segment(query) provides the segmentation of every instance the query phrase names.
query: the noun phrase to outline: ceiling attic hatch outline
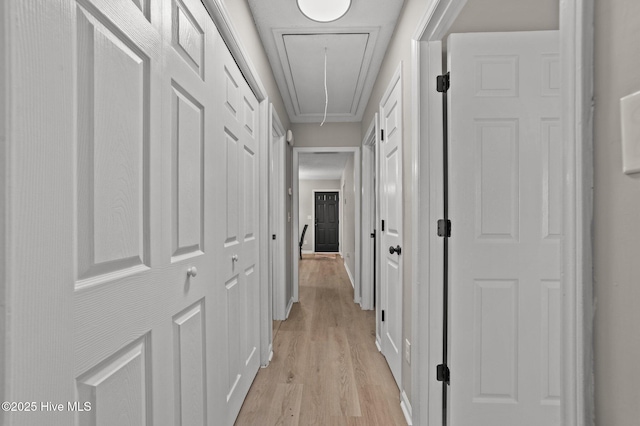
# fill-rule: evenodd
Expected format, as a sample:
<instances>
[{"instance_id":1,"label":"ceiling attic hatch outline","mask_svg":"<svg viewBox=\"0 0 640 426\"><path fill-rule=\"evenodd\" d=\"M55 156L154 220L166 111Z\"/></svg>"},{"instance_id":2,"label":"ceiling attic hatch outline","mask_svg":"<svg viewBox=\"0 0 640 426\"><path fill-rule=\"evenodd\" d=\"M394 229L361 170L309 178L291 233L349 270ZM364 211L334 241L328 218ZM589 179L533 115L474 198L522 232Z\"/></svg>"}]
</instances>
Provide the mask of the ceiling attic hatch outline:
<instances>
[{"instance_id":1,"label":"ceiling attic hatch outline","mask_svg":"<svg viewBox=\"0 0 640 426\"><path fill-rule=\"evenodd\" d=\"M324 114L323 67L324 47L336 58L328 58L339 65L330 66L328 72L329 97L331 104L327 116L327 122L356 122L360 120L363 113L362 109L363 95L368 97L370 93L364 91L369 72L379 31L379 27L367 27L363 28L330 28L302 30L299 28L273 29L274 40L283 72L288 96L284 96L285 105L293 122L322 122Z\"/></svg>"}]
</instances>

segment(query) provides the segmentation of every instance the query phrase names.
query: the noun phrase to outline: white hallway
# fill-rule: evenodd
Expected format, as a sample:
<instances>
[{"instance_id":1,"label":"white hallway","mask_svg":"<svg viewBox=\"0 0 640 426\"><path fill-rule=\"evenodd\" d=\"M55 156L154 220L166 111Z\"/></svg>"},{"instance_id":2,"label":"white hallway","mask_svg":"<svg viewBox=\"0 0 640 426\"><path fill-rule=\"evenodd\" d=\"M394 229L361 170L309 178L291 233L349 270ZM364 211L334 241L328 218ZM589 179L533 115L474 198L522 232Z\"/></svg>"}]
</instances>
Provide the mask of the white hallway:
<instances>
[{"instance_id":1,"label":"white hallway","mask_svg":"<svg viewBox=\"0 0 640 426\"><path fill-rule=\"evenodd\" d=\"M620 98L640 90L637 35L640 24L640 7L632 0L613 0L606 5L578 0L536 2L407 0L399 3L386 48L363 54L364 62L378 66L353 87L359 105L319 126L318 110L306 121L290 102L292 86L274 70L273 53L258 28L265 22L254 15L257 2L210 0L55 0L6 0L0 7L0 136L0 158L2 279L0 283L0 400L14 402L15 409L0 413L2 425L134 424L232 424L259 368L268 364L272 349L272 319L297 301L297 218L295 160L305 150L356 151L364 186L366 141L375 118L388 96L389 83L398 75L401 86L399 181L401 188L397 264L396 333L398 338L396 377L405 418L421 425L442 425L440 384L435 377L435 365L441 361L441 241L433 235L441 207L432 112L441 98L433 94L431 77L444 71L431 59L443 57L436 42L450 33L559 30L563 112L562 219L563 232L557 259L562 268L558 297L559 353L556 422L563 425L629 425L640 419L637 323L638 277L639 194L638 174L624 172L635 159L622 149ZM353 246L343 252L356 288L355 301L364 304L368 280L361 267L367 231L355 226ZM91 412L28 410L17 402L91 402ZM363 20L341 27L338 35L350 34L353 29L381 40L387 36ZM271 143L280 143L279 188L270 187ZM382 295L376 302L376 337L385 352L381 306L389 301ZM309 105L324 104L322 86L301 83L312 92ZM276 192L280 201L277 221L269 221ZM354 0L348 14L366 13L366 6ZM319 73L318 58L309 56L310 71ZM367 210L363 204L353 218L355 225ZM285 144L288 129L294 134L294 146ZM354 194L360 194L361 185L353 178ZM274 228L282 237L271 243ZM328 24L334 33L341 20Z\"/></svg>"}]
</instances>

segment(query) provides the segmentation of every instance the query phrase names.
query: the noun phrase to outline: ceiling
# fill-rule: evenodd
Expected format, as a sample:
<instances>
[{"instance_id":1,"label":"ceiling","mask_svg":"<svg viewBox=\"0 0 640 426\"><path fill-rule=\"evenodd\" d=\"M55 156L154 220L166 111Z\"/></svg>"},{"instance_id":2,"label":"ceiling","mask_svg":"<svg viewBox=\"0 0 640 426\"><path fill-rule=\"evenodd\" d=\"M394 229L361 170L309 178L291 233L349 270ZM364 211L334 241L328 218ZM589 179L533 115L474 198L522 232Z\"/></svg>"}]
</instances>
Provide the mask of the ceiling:
<instances>
[{"instance_id":1,"label":"ceiling","mask_svg":"<svg viewBox=\"0 0 640 426\"><path fill-rule=\"evenodd\" d=\"M326 122L357 122L361 120L404 1L400 0L352 0L352 4L345 16L333 22L323 23L313 21L305 17L298 8L296 0L248 0L250 8L291 122L306 123L323 121L326 97L328 97ZM327 93L324 85L325 69L325 51L327 59Z\"/></svg>"},{"instance_id":2,"label":"ceiling","mask_svg":"<svg viewBox=\"0 0 640 426\"><path fill-rule=\"evenodd\" d=\"M329 152L325 153L301 153L299 156L299 179L308 180L336 180L341 179L347 160L354 153L336 152Z\"/></svg>"}]
</instances>

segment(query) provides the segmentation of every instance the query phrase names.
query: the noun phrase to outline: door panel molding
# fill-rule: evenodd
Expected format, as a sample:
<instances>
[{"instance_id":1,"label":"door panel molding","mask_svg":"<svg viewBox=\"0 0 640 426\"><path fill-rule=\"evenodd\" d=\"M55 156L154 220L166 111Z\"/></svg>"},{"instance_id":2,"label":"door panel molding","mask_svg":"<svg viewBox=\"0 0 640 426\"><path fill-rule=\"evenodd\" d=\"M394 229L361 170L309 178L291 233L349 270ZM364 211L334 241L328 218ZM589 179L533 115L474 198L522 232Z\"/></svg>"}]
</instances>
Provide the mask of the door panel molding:
<instances>
[{"instance_id":1,"label":"door panel molding","mask_svg":"<svg viewBox=\"0 0 640 426\"><path fill-rule=\"evenodd\" d=\"M561 301L562 319L561 391L565 397L561 408L563 426L593 425L593 325L592 233L590 226L593 213L592 191L593 171L592 151L593 39L593 0L562 0L560 6L560 51L562 112L567 125L563 126L563 176L569 177L563 181L563 221L565 225L561 256L563 296ZM413 209L411 214L412 228L418 237L414 239L412 281L412 329L415 333L412 348L412 376L418 379L412 381L413 424L442 425L441 384L435 380L435 366L440 353L441 334L439 321L442 311L441 271L429 266L441 264L442 260L434 225L442 209L442 201L438 200L437 189L442 187L441 167L431 160L441 154L441 132L437 131L442 121L439 97L430 96L435 90L435 75L443 73L441 41L465 4L467 0L436 0L430 6L417 27L412 39L412 144L413 160L411 170ZM428 277L426 285L418 277Z\"/></svg>"}]
</instances>

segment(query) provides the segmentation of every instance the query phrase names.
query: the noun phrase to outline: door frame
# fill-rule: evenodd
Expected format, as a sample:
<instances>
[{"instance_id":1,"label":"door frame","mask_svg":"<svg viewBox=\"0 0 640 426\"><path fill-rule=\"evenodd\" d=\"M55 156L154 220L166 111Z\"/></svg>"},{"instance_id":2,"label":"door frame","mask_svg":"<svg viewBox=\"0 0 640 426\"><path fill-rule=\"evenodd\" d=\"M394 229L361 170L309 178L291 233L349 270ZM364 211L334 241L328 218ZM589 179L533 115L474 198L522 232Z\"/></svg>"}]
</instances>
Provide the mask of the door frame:
<instances>
[{"instance_id":1,"label":"door frame","mask_svg":"<svg viewBox=\"0 0 640 426\"><path fill-rule=\"evenodd\" d=\"M339 203L342 201L342 196L343 192L342 189L313 189L312 210L311 208L312 216L312 221L311 223L315 226L315 195L318 192L337 193L338 195ZM340 208L340 204L338 204L339 225L338 230L338 245L339 250L336 252L325 252L328 253L338 253L342 255L341 249L342 247L342 215L344 209ZM316 242L315 227L314 228L313 232L314 238L313 253L324 253L322 252L317 252L315 249Z\"/></svg>"},{"instance_id":2,"label":"door frame","mask_svg":"<svg viewBox=\"0 0 640 426\"><path fill-rule=\"evenodd\" d=\"M377 185L373 185L374 177L379 177L377 161L378 155L379 117L377 111L366 132L362 142L362 183L361 236L361 272L360 305L363 310L374 310L374 294L375 288L374 275L379 278L379 272L373 273L374 264L372 256L380 250L374 250L379 237L376 227L379 216L378 207L376 203ZM375 228L376 240L371 239L370 234ZM380 262L375 262L376 268Z\"/></svg>"},{"instance_id":3,"label":"door frame","mask_svg":"<svg viewBox=\"0 0 640 426\"><path fill-rule=\"evenodd\" d=\"M306 154L313 153L327 153L340 152L353 153L354 157L354 183L356 188L361 188L361 176L360 147L294 147L292 159L292 219L293 223L292 242L291 240L292 247L298 247L300 234L299 225L300 221L299 214L299 155L302 153ZM355 263L356 267L354 281L354 302L356 293L355 288L360 289L360 270L358 265L360 265L360 228L354 221L355 231ZM293 272L292 276L293 290L293 302L299 302L299 257L298 250L292 250L292 260ZM361 205L361 191L356 190L354 220L360 219Z\"/></svg>"},{"instance_id":4,"label":"door frame","mask_svg":"<svg viewBox=\"0 0 640 426\"><path fill-rule=\"evenodd\" d=\"M593 425L593 311L592 240L591 221L593 214L592 192L593 172L592 150L593 40L593 0L560 0L561 95L562 99L564 155L563 240L561 244L562 292L562 394L561 417L563 426ZM420 22L412 38L412 91L411 110L413 159L411 169L413 207L411 214L412 228L416 235L412 249L412 328L415 334L412 350L412 376L418 380L412 380L413 424L442 425L442 408L441 383L436 381L436 366L441 360L442 332L429 330L442 330L442 250L434 227L442 212L441 188L442 184L442 130L441 98L435 94L435 79L430 77L443 72L433 67L442 60L441 42L465 4L467 0L434 0ZM429 282L420 284L419 277L424 277Z\"/></svg>"},{"instance_id":5,"label":"door frame","mask_svg":"<svg viewBox=\"0 0 640 426\"><path fill-rule=\"evenodd\" d=\"M285 148L285 130L273 105L270 103L269 162L275 161L276 166L273 174L269 168L269 216L270 234L276 235L276 239L270 241L269 270L269 298L270 302L268 308L271 313L271 320L285 320L288 314L286 295L286 246L285 242L286 234L286 197L285 174L286 155Z\"/></svg>"},{"instance_id":6,"label":"door frame","mask_svg":"<svg viewBox=\"0 0 640 426\"><path fill-rule=\"evenodd\" d=\"M270 116L269 100L267 92L251 59L248 51L244 46L228 12L223 0L201 0L250 88L256 97L259 104L258 112L259 120L258 132L259 178L259 211L269 211L268 194L269 194L268 171L269 154ZM259 215L258 228L259 265L260 319L260 362L262 366L267 366L271 358L272 336L272 315L270 311L269 284L269 240L266 236L269 229L269 215Z\"/></svg>"}]
</instances>

